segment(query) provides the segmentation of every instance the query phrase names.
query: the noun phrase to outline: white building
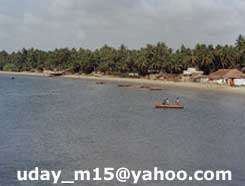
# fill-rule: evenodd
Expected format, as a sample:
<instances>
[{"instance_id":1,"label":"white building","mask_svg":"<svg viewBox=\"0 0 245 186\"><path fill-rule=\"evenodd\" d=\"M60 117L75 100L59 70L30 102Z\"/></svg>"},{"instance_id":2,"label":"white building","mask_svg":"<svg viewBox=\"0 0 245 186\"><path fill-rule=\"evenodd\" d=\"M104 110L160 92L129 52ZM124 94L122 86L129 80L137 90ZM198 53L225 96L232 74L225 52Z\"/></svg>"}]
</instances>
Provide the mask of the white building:
<instances>
[{"instance_id":1,"label":"white building","mask_svg":"<svg viewBox=\"0 0 245 186\"><path fill-rule=\"evenodd\" d=\"M234 79L234 82L236 86L245 86L245 77L242 79Z\"/></svg>"},{"instance_id":2,"label":"white building","mask_svg":"<svg viewBox=\"0 0 245 186\"><path fill-rule=\"evenodd\" d=\"M203 71L199 71L195 69L197 68L188 68L187 70L183 71L183 75L190 76L194 74L198 74L202 75L205 73Z\"/></svg>"}]
</instances>

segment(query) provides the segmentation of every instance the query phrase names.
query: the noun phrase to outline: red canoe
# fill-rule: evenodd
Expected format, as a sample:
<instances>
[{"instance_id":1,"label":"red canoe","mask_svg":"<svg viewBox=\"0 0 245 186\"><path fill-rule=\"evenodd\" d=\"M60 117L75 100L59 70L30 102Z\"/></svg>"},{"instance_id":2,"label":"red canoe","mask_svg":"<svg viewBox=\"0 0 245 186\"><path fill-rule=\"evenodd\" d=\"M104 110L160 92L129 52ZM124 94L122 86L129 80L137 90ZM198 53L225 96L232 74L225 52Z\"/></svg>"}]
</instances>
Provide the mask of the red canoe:
<instances>
[{"instance_id":1,"label":"red canoe","mask_svg":"<svg viewBox=\"0 0 245 186\"><path fill-rule=\"evenodd\" d=\"M156 104L155 107L157 109L184 109L184 106L180 104Z\"/></svg>"}]
</instances>

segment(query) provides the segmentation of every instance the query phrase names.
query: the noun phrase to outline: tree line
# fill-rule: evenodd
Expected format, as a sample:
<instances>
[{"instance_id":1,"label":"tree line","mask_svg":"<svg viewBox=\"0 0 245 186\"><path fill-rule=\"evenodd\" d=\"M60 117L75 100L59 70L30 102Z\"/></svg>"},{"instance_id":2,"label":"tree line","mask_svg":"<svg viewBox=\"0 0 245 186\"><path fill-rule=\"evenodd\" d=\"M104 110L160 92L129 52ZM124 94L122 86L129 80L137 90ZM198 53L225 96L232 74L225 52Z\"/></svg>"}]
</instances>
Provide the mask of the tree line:
<instances>
[{"instance_id":1,"label":"tree line","mask_svg":"<svg viewBox=\"0 0 245 186\"><path fill-rule=\"evenodd\" d=\"M69 48L56 49L52 51L46 51L30 48L32 49L26 49L24 48L20 51L9 53L5 51L0 51L0 70L7 71L31 71L36 70L40 71L47 70L60 70L71 69L71 73L84 73L88 74L94 72L101 72L107 74L115 74L138 73L141 77L153 73L164 73L179 74L189 67L195 67L203 71L207 74L222 68L236 68L240 70L245 70L245 36L240 35L234 45L217 45L217 46L202 44L198 44L192 49L188 48L183 45L175 51L162 42L160 42L155 45L148 44L144 47L139 49L128 49L126 46L122 45L118 48L114 48L106 45L99 49L93 50L85 49L81 48L77 49L67 49Z\"/></svg>"}]
</instances>

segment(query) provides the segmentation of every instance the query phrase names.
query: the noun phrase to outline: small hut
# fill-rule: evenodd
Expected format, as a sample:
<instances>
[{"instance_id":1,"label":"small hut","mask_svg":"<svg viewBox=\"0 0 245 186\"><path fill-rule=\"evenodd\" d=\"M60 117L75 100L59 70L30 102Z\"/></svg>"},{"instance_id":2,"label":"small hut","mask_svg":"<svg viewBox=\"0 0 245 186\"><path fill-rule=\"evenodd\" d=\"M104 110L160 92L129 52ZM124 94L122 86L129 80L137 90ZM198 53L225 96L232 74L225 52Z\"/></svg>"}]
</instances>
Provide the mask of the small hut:
<instances>
[{"instance_id":1,"label":"small hut","mask_svg":"<svg viewBox=\"0 0 245 186\"><path fill-rule=\"evenodd\" d=\"M236 69L221 69L215 72L210 74L209 77L209 82L211 82L221 84L227 84L233 86L240 86L245 85L245 74L240 71Z\"/></svg>"},{"instance_id":2,"label":"small hut","mask_svg":"<svg viewBox=\"0 0 245 186\"><path fill-rule=\"evenodd\" d=\"M208 76L207 75L195 74L197 75L193 75L191 78L192 81L194 82L203 83L207 83L208 81Z\"/></svg>"}]
</instances>

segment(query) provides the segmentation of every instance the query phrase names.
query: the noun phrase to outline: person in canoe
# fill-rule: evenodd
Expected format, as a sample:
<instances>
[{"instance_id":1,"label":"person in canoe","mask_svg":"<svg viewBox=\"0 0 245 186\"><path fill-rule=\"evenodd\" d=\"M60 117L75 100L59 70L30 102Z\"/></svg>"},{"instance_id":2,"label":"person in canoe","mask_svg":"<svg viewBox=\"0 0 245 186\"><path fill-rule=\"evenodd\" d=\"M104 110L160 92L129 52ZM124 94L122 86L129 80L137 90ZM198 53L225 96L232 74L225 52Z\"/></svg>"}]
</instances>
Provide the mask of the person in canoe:
<instances>
[{"instance_id":1,"label":"person in canoe","mask_svg":"<svg viewBox=\"0 0 245 186\"><path fill-rule=\"evenodd\" d=\"M170 103L168 98L166 98L162 104L165 105L169 105Z\"/></svg>"},{"instance_id":2,"label":"person in canoe","mask_svg":"<svg viewBox=\"0 0 245 186\"><path fill-rule=\"evenodd\" d=\"M175 103L178 105L180 105L180 99L181 98L177 97Z\"/></svg>"}]
</instances>

